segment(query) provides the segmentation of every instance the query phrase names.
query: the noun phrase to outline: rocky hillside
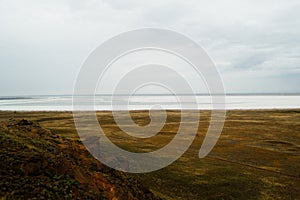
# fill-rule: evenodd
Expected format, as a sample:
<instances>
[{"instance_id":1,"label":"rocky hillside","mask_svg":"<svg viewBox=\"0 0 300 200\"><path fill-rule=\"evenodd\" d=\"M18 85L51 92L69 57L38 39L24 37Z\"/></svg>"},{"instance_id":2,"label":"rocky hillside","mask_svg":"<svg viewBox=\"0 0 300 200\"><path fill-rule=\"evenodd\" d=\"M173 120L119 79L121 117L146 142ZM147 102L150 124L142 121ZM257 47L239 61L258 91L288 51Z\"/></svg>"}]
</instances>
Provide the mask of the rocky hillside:
<instances>
[{"instance_id":1,"label":"rocky hillside","mask_svg":"<svg viewBox=\"0 0 300 200\"><path fill-rule=\"evenodd\" d=\"M123 199L156 199L152 193L135 179L124 173L110 169L93 158L80 142L61 137L43 128L37 123L25 120L19 120L12 119L0 123L0 199Z\"/></svg>"}]
</instances>

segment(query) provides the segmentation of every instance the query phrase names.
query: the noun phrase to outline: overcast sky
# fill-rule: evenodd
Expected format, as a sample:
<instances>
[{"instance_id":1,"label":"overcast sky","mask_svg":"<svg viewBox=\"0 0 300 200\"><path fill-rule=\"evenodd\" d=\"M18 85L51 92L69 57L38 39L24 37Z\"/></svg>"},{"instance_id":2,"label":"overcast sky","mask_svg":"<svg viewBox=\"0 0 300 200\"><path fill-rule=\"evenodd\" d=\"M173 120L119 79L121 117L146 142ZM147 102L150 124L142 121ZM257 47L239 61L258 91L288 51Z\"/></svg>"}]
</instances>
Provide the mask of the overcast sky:
<instances>
[{"instance_id":1,"label":"overcast sky","mask_svg":"<svg viewBox=\"0 0 300 200\"><path fill-rule=\"evenodd\" d=\"M72 94L73 85L82 63L92 50L109 38L122 32L145 27L167 28L185 34L194 40L205 49L220 71L223 79L226 92L300 92L300 0L235 0L215 0L207 1L191 0L187 1L163 0L142 1L138 0L48 0L0 0L0 96L42 94Z\"/></svg>"}]
</instances>

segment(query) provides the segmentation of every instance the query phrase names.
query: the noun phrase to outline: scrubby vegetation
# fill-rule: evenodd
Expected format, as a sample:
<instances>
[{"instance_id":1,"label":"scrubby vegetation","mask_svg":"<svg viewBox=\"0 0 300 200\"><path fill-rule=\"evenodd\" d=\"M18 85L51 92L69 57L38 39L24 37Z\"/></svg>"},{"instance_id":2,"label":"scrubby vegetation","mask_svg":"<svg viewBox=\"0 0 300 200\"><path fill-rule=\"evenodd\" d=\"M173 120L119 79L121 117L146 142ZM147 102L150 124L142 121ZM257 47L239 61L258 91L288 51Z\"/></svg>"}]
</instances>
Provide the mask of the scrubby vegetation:
<instances>
[{"instance_id":1,"label":"scrubby vegetation","mask_svg":"<svg viewBox=\"0 0 300 200\"><path fill-rule=\"evenodd\" d=\"M38 123L22 119L21 120L12 119L4 121L0 125L0 195L1 199L156 199L149 190L144 187L134 178L129 176L124 173L113 170L101 164L90 155L78 141L59 136L46 129L42 128Z\"/></svg>"},{"instance_id":2,"label":"scrubby vegetation","mask_svg":"<svg viewBox=\"0 0 300 200\"><path fill-rule=\"evenodd\" d=\"M0 196L8 198L34 198L39 194L45 198L91 198L110 199L114 197L121 199L131 198L144 199L154 198L146 188L161 198L167 199L299 199L300 195L300 110L236 110L228 112L224 128L221 137L211 153L204 159L198 159L198 153L209 124L210 116L210 111L201 111L201 117L199 130L194 142L185 154L178 160L166 168L154 172L143 174L127 174L111 170L95 160L82 146L74 125L72 113L68 112L0 112L0 121L6 121L0 127L0 160L1 171L0 188ZM114 120L111 112L97 112L98 119L107 136L116 144L125 149L135 152L149 152L166 145L175 135L180 124L180 111L168 111L167 121L164 127L156 136L145 139L136 139L123 132L117 125ZM145 111L134 111L130 113L134 121L142 126L150 122L149 113ZM26 119L37 122L46 129L41 128L38 124L24 125ZM122 117L127 113L119 112L117 117ZM11 122L7 120L12 117L17 120ZM20 121L22 125L14 125Z\"/></svg>"}]
</instances>

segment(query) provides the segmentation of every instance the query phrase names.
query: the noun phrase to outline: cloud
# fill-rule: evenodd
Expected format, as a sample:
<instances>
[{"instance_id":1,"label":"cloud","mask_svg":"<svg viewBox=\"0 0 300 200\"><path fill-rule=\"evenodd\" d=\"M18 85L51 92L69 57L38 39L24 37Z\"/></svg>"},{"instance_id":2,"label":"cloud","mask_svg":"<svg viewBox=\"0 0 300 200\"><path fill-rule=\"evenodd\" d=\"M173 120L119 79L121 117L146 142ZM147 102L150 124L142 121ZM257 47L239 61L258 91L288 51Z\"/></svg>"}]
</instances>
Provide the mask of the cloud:
<instances>
[{"instance_id":1,"label":"cloud","mask_svg":"<svg viewBox=\"0 0 300 200\"><path fill-rule=\"evenodd\" d=\"M290 88L300 93L295 84L299 83L300 76L292 76L292 74L299 74L300 68L300 4L298 0L283 1L279 0L249 0L243 1L233 0L223 1L219 0L205 1L193 0L189 1L159 0L147 1L131 0L127 1L115 0L89 0L85 1L75 0L62 0L44 1L30 0L26 1L18 0L0 0L0 65L1 69L0 80L0 94L5 95L25 93L49 93L49 91L60 91L71 94L74 81L82 62L95 47L111 37L121 32L144 27L151 27L166 28L183 33L192 38L205 48L220 70L225 79L230 78L230 83L226 80L226 87L229 92L247 92L250 85L254 83L261 83L258 90L268 92L272 87L276 88L278 77L282 80L291 79L280 84L280 91L290 91Z\"/></svg>"}]
</instances>

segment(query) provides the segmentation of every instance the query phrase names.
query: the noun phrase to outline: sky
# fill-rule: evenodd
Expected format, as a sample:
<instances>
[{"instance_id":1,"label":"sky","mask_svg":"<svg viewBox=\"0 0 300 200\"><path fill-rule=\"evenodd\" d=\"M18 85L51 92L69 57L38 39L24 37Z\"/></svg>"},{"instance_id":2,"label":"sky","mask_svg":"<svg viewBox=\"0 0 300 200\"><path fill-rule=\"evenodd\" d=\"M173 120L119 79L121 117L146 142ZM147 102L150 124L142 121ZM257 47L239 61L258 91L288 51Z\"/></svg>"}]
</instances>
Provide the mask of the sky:
<instances>
[{"instance_id":1,"label":"sky","mask_svg":"<svg viewBox=\"0 0 300 200\"><path fill-rule=\"evenodd\" d=\"M283 0L215 0L207 1L191 0L187 1L177 0L154 0L150 1L132 0L83 0L0 0L0 96L58 94L71 94L82 63L95 48L110 38L120 33L136 29L148 27L169 29L186 35L203 47L214 62L220 73L227 93L300 93L300 0Z\"/></svg>"}]
</instances>

